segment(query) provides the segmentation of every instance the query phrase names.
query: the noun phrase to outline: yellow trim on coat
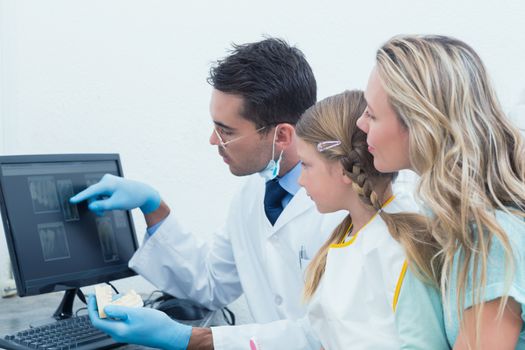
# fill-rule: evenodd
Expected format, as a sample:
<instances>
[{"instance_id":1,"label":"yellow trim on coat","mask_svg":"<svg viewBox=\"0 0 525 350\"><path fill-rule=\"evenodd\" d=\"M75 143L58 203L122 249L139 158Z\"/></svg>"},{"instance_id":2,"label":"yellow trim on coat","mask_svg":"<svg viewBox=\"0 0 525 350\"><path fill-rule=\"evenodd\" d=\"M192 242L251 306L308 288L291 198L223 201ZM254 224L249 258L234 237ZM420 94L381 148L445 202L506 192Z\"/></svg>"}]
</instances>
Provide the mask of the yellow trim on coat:
<instances>
[{"instance_id":1,"label":"yellow trim on coat","mask_svg":"<svg viewBox=\"0 0 525 350\"><path fill-rule=\"evenodd\" d=\"M341 248L346 247L350 245L354 242L357 237L358 234L375 218L378 213L377 211L363 227L362 225L361 229L354 234L349 241L340 243L334 243L329 246L331 248ZM393 195L382 205L381 209L382 209L391 202L392 202L395 197L395 195ZM353 226L353 224L351 224L348 229L347 234ZM347 235L346 233L344 237L344 239L346 239Z\"/></svg>"},{"instance_id":2,"label":"yellow trim on coat","mask_svg":"<svg viewBox=\"0 0 525 350\"><path fill-rule=\"evenodd\" d=\"M330 245L330 248L342 248L351 245L355 240L360 232L374 219L377 214L376 212L367 223L358 231L346 242L340 243L335 243ZM351 229L352 225L351 225L347 231L347 232ZM344 237L346 238L346 233Z\"/></svg>"},{"instance_id":3,"label":"yellow trim on coat","mask_svg":"<svg viewBox=\"0 0 525 350\"><path fill-rule=\"evenodd\" d=\"M397 283L393 300L393 304L392 306L394 313L396 310L397 304L401 288L403 283L407 268L407 261L405 260L403 264L401 272L398 279Z\"/></svg>"},{"instance_id":4,"label":"yellow trim on coat","mask_svg":"<svg viewBox=\"0 0 525 350\"><path fill-rule=\"evenodd\" d=\"M353 227L353 223L350 223L350 224L346 232L345 233L344 237L342 238L339 244L343 244L345 241L345 240L349 235Z\"/></svg>"}]
</instances>

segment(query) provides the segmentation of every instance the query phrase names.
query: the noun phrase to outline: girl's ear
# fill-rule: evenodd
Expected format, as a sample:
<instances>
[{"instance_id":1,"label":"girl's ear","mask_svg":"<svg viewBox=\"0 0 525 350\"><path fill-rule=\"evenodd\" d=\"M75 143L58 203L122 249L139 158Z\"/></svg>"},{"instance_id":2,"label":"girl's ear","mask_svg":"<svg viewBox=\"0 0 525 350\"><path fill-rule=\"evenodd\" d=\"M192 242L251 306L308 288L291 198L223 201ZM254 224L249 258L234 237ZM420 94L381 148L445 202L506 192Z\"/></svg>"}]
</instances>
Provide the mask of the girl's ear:
<instances>
[{"instance_id":1,"label":"girl's ear","mask_svg":"<svg viewBox=\"0 0 525 350\"><path fill-rule=\"evenodd\" d=\"M346 185L351 185L353 182L348 176L343 169L343 173L342 175L343 179L343 183L348 184Z\"/></svg>"},{"instance_id":2,"label":"girl's ear","mask_svg":"<svg viewBox=\"0 0 525 350\"><path fill-rule=\"evenodd\" d=\"M353 182L349 177L346 172L342 164L340 162L338 165L341 172L342 180L344 184L351 185Z\"/></svg>"}]
</instances>

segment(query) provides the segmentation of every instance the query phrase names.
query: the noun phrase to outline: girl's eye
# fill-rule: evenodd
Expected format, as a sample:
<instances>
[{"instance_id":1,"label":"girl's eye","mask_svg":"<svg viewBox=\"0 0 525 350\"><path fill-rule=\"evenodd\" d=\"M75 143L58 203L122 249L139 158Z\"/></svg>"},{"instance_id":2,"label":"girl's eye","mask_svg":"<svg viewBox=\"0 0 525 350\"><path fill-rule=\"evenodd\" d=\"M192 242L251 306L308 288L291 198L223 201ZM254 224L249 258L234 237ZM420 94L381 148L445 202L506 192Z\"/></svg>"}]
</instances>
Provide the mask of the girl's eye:
<instances>
[{"instance_id":1,"label":"girl's eye","mask_svg":"<svg viewBox=\"0 0 525 350\"><path fill-rule=\"evenodd\" d=\"M367 108L365 111L365 113L366 117L371 119L375 119L375 117L371 114L370 113Z\"/></svg>"}]
</instances>

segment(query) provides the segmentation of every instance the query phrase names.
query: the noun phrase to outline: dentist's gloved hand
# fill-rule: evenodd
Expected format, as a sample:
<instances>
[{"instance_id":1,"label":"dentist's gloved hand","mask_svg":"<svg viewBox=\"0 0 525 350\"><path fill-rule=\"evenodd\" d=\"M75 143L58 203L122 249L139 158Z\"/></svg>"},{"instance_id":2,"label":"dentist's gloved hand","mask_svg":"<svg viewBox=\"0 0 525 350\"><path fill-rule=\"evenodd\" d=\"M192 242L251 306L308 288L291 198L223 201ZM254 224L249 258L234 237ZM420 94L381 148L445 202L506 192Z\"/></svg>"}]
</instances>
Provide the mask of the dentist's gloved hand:
<instances>
[{"instance_id":1,"label":"dentist's gloved hand","mask_svg":"<svg viewBox=\"0 0 525 350\"><path fill-rule=\"evenodd\" d=\"M89 316L93 325L97 328L107 333L118 342L137 344L155 348L177 350L186 350L192 333L192 327L181 324L171 319L161 311L149 308L133 308L113 305L109 305L104 308L105 312L110 319L103 319L99 318L97 308L95 295L90 295L88 301L88 308Z\"/></svg>"},{"instance_id":2,"label":"dentist's gloved hand","mask_svg":"<svg viewBox=\"0 0 525 350\"><path fill-rule=\"evenodd\" d=\"M74 204L87 200L90 202L88 206L90 210L100 214L108 210L129 210L139 207L144 214L150 213L156 210L160 206L161 200L159 193L150 186L143 183L118 177L107 173L100 181L74 196L69 201Z\"/></svg>"}]
</instances>

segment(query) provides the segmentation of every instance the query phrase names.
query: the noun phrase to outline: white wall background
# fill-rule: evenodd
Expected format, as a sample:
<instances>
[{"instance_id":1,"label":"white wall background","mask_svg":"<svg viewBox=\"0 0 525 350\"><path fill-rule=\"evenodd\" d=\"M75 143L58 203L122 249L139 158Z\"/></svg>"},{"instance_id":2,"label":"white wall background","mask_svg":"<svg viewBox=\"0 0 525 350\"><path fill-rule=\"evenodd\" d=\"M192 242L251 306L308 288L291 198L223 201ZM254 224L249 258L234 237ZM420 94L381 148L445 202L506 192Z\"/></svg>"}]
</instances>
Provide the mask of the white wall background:
<instances>
[{"instance_id":1,"label":"white wall background","mask_svg":"<svg viewBox=\"0 0 525 350\"><path fill-rule=\"evenodd\" d=\"M148 182L159 189L176 214L189 228L206 238L224 220L229 200L243 179L232 177L208 141L212 126L208 111L210 88L205 81L211 62L224 55L232 42L240 43L259 40L263 34L278 36L286 39L304 51L316 74L320 98L351 88L364 88L374 61L375 49L392 35L403 33L432 33L453 35L471 44L481 55L491 74L503 105L509 110L520 103L525 104L525 2L521 0L509 1L423 1L419 0L343 1L256 1L224 0L220 1L56 0L0 0L0 153L6 154L97 152L117 152L121 154L126 177ZM4 237L0 234L0 279L6 275L8 258ZM135 215L137 230L141 236L145 226L140 215Z\"/></svg>"}]
</instances>

